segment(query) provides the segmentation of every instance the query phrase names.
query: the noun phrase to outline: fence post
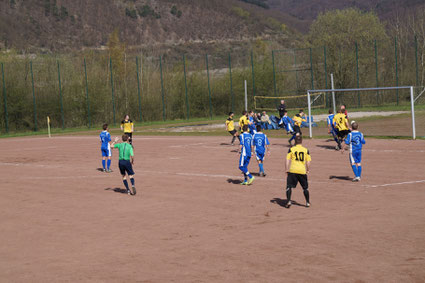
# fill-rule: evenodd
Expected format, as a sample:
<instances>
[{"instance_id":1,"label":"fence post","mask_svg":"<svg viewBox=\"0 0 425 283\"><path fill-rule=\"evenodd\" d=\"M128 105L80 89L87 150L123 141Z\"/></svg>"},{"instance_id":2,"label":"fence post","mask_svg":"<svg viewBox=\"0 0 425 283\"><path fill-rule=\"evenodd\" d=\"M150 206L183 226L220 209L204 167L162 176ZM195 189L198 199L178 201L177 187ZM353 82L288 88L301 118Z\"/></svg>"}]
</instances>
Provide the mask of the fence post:
<instances>
[{"instance_id":1,"label":"fence post","mask_svg":"<svg viewBox=\"0 0 425 283\"><path fill-rule=\"evenodd\" d=\"M356 74L357 88L359 88L359 61L358 48L358 44L359 43L355 42L355 46L356 62ZM360 107L361 103L360 97L360 93L358 90L357 94L358 98L358 107Z\"/></svg>"},{"instance_id":2,"label":"fence post","mask_svg":"<svg viewBox=\"0 0 425 283\"><path fill-rule=\"evenodd\" d=\"M91 128L90 105L89 99L88 84L88 78L86 64L86 60L84 57L84 63L85 79L86 101L87 106L88 124L89 128Z\"/></svg>"},{"instance_id":3,"label":"fence post","mask_svg":"<svg viewBox=\"0 0 425 283\"><path fill-rule=\"evenodd\" d=\"M395 37L394 40L395 59L395 71L396 85L398 88L399 83L398 74L398 64L397 47L397 37ZM397 88L396 90L396 100L398 106L399 104L399 92Z\"/></svg>"},{"instance_id":4,"label":"fence post","mask_svg":"<svg viewBox=\"0 0 425 283\"><path fill-rule=\"evenodd\" d=\"M231 98L232 112L234 112L234 96L233 92L232 77L231 60L231 55L229 52L229 66L230 82L230 86Z\"/></svg>"},{"instance_id":5,"label":"fence post","mask_svg":"<svg viewBox=\"0 0 425 283\"><path fill-rule=\"evenodd\" d=\"M34 81L33 70L32 61L30 61L30 68L32 84L33 103L34 121L34 131L36 131L38 130L37 123L37 110L36 105L35 90Z\"/></svg>"},{"instance_id":6,"label":"fence post","mask_svg":"<svg viewBox=\"0 0 425 283\"><path fill-rule=\"evenodd\" d=\"M137 55L136 57L136 73L137 77L138 95L139 113L139 121L142 122L142 117L141 100L141 92L140 83L139 66L139 61Z\"/></svg>"},{"instance_id":7,"label":"fence post","mask_svg":"<svg viewBox=\"0 0 425 283\"><path fill-rule=\"evenodd\" d=\"M415 35L415 57L416 73L416 86L419 86L419 77L418 73L419 75L418 68L418 44L417 35Z\"/></svg>"},{"instance_id":8,"label":"fence post","mask_svg":"<svg viewBox=\"0 0 425 283\"><path fill-rule=\"evenodd\" d=\"M377 42L375 38L374 42L375 60L375 68L376 84L377 89L379 87L379 83L378 66L378 55ZM377 105L379 105L379 90L377 90Z\"/></svg>"},{"instance_id":9,"label":"fence post","mask_svg":"<svg viewBox=\"0 0 425 283\"><path fill-rule=\"evenodd\" d=\"M9 133L9 123L8 119L7 102L7 98L5 82L4 68L4 64L2 62L1 65L2 73L3 91L4 107L5 125L6 133Z\"/></svg>"},{"instance_id":10,"label":"fence post","mask_svg":"<svg viewBox=\"0 0 425 283\"><path fill-rule=\"evenodd\" d=\"M61 81L60 66L59 60L57 60L58 72L59 91L60 99L61 112L62 124L62 130L64 130L64 116L63 101L61 85Z\"/></svg>"},{"instance_id":11,"label":"fence post","mask_svg":"<svg viewBox=\"0 0 425 283\"><path fill-rule=\"evenodd\" d=\"M274 90L274 95L276 98L277 94L277 89L276 78L275 63L275 59L274 50L272 50L272 56L273 70L273 74Z\"/></svg>"},{"instance_id":12,"label":"fence post","mask_svg":"<svg viewBox=\"0 0 425 283\"><path fill-rule=\"evenodd\" d=\"M208 84L209 100L210 119L212 119L212 104L211 91L210 82L209 67L208 58L208 54L206 54L206 66L207 72Z\"/></svg>"},{"instance_id":13,"label":"fence post","mask_svg":"<svg viewBox=\"0 0 425 283\"><path fill-rule=\"evenodd\" d=\"M254 59L253 50L252 52L251 50L251 59L252 75L252 82L253 90L253 94L254 98L256 96L255 79L254 61Z\"/></svg>"},{"instance_id":14,"label":"fence post","mask_svg":"<svg viewBox=\"0 0 425 283\"><path fill-rule=\"evenodd\" d=\"M325 81L325 88L328 89L328 85L327 72L327 51L326 46L323 46L324 56L324 65ZM330 104L330 100L329 93L326 93L326 102L328 108Z\"/></svg>"},{"instance_id":15,"label":"fence post","mask_svg":"<svg viewBox=\"0 0 425 283\"><path fill-rule=\"evenodd\" d=\"M162 100L163 112L163 119L165 122L166 117L165 112L165 97L164 93L163 78L162 62L162 58L160 54L159 58L160 66L160 71L161 87Z\"/></svg>"},{"instance_id":16,"label":"fence post","mask_svg":"<svg viewBox=\"0 0 425 283\"><path fill-rule=\"evenodd\" d=\"M311 85L313 91L314 89L314 74L313 70L312 57L312 48L309 48L310 58L310 63L311 79Z\"/></svg>"},{"instance_id":17,"label":"fence post","mask_svg":"<svg viewBox=\"0 0 425 283\"><path fill-rule=\"evenodd\" d=\"M184 74L185 90L186 108L186 119L189 119L190 117L189 109L188 92L187 80L186 69L186 64L185 55L183 55L183 60Z\"/></svg>"},{"instance_id":18,"label":"fence post","mask_svg":"<svg viewBox=\"0 0 425 283\"><path fill-rule=\"evenodd\" d=\"M294 58L295 75L296 79L296 92L298 95L298 91L300 87L299 84L298 76L297 65L296 50L293 50Z\"/></svg>"},{"instance_id":19,"label":"fence post","mask_svg":"<svg viewBox=\"0 0 425 283\"><path fill-rule=\"evenodd\" d=\"M112 59L111 57L109 58L110 64L110 74L111 74L110 78L111 88L112 96L113 114L113 123L115 126L116 122L115 104L114 93L114 89L113 74Z\"/></svg>"}]
</instances>

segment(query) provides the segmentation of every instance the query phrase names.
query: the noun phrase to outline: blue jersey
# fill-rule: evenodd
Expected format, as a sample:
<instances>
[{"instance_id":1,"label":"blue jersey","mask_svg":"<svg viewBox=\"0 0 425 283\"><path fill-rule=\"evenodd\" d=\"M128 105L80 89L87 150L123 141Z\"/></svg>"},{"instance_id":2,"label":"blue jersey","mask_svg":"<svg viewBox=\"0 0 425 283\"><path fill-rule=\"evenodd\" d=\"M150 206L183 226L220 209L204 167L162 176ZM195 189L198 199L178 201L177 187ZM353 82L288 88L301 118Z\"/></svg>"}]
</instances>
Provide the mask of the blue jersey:
<instances>
[{"instance_id":1,"label":"blue jersey","mask_svg":"<svg viewBox=\"0 0 425 283\"><path fill-rule=\"evenodd\" d=\"M352 131L352 132L348 134L347 138L345 139L345 143L350 146L350 152L354 152L361 151L362 149L363 144L365 144L365 142L364 137L362 133L358 131Z\"/></svg>"},{"instance_id":2,"label":"blue jersey","mask_svg":"<svg viewBox=\"0 0 425 283\"><path fill-rule=\"evenodd\" d=\"M251 155L252 137L252 135L244 132L239 136L240 142L241 146L242 145L241 155L244 156L250 157Z\"/></svg>"},{"instance_id":3,"label":"blue jersey","mask_svg":"<svg viewBox=\"0 0 425 283\"><path fill-rule=\"evenodd\" d=\"M248 123L249 131L252 135L253 134L256 132L256 126L254 120L255 119L251 116L249 116L249 125Z\"/></svg>"},{"instance_id":4,"label":"blue jersey","mask_svg":"<svg viewBox=\"0 0 425 283\"><path fill-rule=\"evenodd\" d=\"M327 124L328 126L331 125L332 129L335 130L335 126L333 122L334 116L335 116L334 114L330 114L327 118Z\"/></svg>"},{"instance_id":5,"label":"blue jersey","mask_svg":"<svg viewBox=\"0 0 425 283\"><path fill-rule=\"evenodd\" d=\"M293 121L290 117L286 116L283 116L280 121L279 124L279 125L283 124L287 132L291 132L295 131L293 129Z\"/></svg>"},{"instance_id":6,"label":"blue jersey","mask_svg":"<svg viewBox=\"0 0 425 283\"><path fill-rule=\"evenodd\" d=\"M106 131L102 131L100 134L101 145L101 149L109 149L109 142L111 142L111 137L110 133Z\"/></svg>"},{"instance_id":7,"label":"blue jersey","mask_svg":"<svg viewBox=\"0 0 425 283\"><path fill-rule=\"evenodd\" d=\"M266 145L270 145L269 141L267 137L264 133L260 132L257 132L257 133L253 135L252 144L255 148L255 152L259 153L264 154L266 149L265 147Z\"/></svg>"}]
</instances>

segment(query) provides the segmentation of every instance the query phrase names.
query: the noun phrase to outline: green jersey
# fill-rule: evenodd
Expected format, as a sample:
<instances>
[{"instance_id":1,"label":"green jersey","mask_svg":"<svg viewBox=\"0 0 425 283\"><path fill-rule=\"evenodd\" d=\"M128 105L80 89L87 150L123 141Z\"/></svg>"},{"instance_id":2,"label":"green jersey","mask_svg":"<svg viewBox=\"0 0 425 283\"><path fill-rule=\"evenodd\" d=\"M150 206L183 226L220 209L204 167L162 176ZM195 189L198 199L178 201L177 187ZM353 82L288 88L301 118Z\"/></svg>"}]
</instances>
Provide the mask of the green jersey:
<instances>
[{"instance_id":1,"label":"green jersey","mask_svg":"<svg viewBox=\"0 0 425 283\"><path fill-rule=\"evenodd\" d=\"M134 156L133 149L132 145L129 144L125 142L123 143L115 144L114 147L119 149L119 160L130 160L130 156Z\"/></svg>"}]
</instances>

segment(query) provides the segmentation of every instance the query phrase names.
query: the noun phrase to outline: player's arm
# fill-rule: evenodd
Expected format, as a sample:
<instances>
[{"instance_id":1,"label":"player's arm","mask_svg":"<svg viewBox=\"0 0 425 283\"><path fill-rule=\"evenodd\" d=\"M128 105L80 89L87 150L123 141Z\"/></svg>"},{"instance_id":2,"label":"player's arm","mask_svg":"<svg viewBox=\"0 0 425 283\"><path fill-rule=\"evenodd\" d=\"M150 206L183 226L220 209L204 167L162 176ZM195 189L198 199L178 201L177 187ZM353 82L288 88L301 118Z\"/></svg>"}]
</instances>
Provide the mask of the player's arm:
<instances>
[{"instance_id":1,"label":"player's arm","mask_svg":"<svg viewBox=\"0 0 425 283\"><path fill-rule=\"evenodd\" d=\"M119 138L117 137L113 140L115 141L111 143L111 147L114 148L116 148L115 144L118 142Z\"/></svg>"},{"instance_id":2,"label":"player's arm","mask_svg":"<svg viewBox=\"0 0 425 283\"><path fill-rule=\"evenodd\" d=\"M134 123L132 121L131 126L131 132L134 132Z\"/></svg>"},{"instance_id":3,"label":"player's arm","mask_svg":"<svg viewBox=\"0 0 425 283\"><path fill-rule=\"evenodd\" d=\"M134 163L134 153L132 148L131 147L130 154L130 161L133 166Z\"/></svg>"},{"instance_id":4,"label":"player's arm","mask_svg":"<svg viewBox=\"0 0 425 283\"><path fill-rule=\"evenodd\" d=\"M285 171L287 173L289 173L289 171L291 163L292 153L290 148L289 150L286 158Z\"/></svg>"},{"instance_id":5,"label":"player's arm","mask_svg":"<svg viewBox=\"0 0 425 283\"><path fill-rule=\"evenodd\" d=\"M306 164L306 173L309 174L311 166L311 161L307 161Z\"/></svg>"}]
</instances>

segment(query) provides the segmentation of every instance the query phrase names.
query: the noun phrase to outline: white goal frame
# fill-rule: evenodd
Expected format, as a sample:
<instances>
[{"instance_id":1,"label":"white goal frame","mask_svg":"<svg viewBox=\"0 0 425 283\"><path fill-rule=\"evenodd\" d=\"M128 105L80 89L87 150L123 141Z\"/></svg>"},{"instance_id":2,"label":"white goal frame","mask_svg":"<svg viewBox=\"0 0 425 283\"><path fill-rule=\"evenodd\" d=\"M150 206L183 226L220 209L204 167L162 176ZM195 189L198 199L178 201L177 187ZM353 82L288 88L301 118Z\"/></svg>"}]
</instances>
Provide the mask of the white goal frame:
<instances>
[{"instance_id":1,"label":"white goal frame","mask_svg":"<svg viewBox=\"0 0 425 283\"><path fill-rule=\"evenodd\" d=\"M333 89L311 90L307 90L308 108L308 114L311 118L311 94L319 92L328 93L332 93L333 101L335 107L335 92L345 92L366 91L370 91L389 90L406 89L410 89L411 112L412 122L412 137L414 141L416 138L415 116L414 105L415 101L414 96L414 86L402 86L398 87L388 87L366 88L343 89ZM312 132L312 125L313 124L309 123L309 135L311 139L313 137Z\"/></svg>"}]
</instances>

